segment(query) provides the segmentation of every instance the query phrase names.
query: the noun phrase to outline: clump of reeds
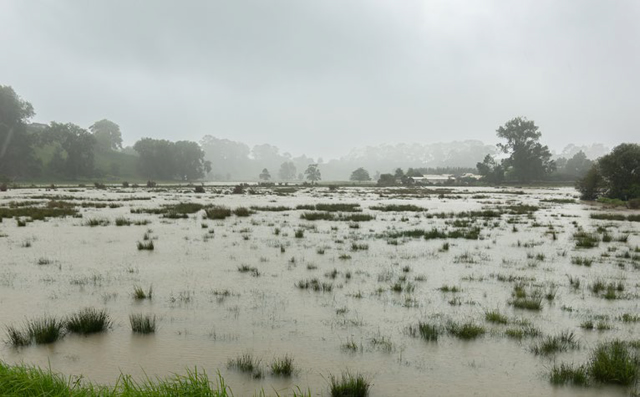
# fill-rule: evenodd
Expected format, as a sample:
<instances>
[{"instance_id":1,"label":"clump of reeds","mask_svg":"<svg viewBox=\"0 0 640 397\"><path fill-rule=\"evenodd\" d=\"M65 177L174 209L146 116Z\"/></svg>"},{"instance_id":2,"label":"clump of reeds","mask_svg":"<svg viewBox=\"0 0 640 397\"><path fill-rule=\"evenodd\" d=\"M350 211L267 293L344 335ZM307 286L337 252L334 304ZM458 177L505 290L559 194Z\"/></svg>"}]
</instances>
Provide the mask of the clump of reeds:
<instances>
[{"instance_id":1,"label":"clump of reeds","mask_svg":"<svg viewBox=\"0 0 640 397\"><path fill-rule=\"evenodd\" d=\"M569 331L564 331L557 335L553 336L548 336L538 343L532 346L531 351L537 355L549 355L578 348L579 346L574 333Z\"/></svg>"},{"instance_id":2,"label":"clump of reeds","mask_svg":"<svg viewBox=\"0 0 640 397\"><path fill-rule=\"evenodd\" d=\"M290 356L286 355L284 357L275 359L271 362L270 367L272 375L278 376L289 377L293 374L294 369L293 360Z\"/></svg>"},{"instance_id":3,"label":"clump of reeds","mask_svg":"<svg viewBox=\"0 0 640 397\"><path fill-rule=\"evenodd\" d=\"M466 323L460 324L452 321L447 324L447 332L451 335L464 340L470 340L475 339L482 335L486 332L484 327L476 324L472 321L464 322Z\"/></svg>"},{"instance_id":4,"label":"clump of reeds","mask_svg":"<svg viewBox=\"0 0 640 397\"><path fill-rule=\"evenodd\" d=\"M150 251L154 250L155 247L154 246L153 240L146 240L148 241L138 242L137 241L137 246L138 250L150 250Z\"/></svg>"},{"instance_id":5,"label":"clump of reeds","mask_svg":"<svg viewBox=\"0 0 640 397\"><path fill-rule=\"evenodd\" d=\"M492 310L494 311L489 311L485 312L485 320L492 323L499 324L507 324L508 320L506 316L502 314L497 310Z\"/></svg>"},{"instance_id":6,"label":"clump of reeds","mask_svg":"<svg viewBox=\"0 0 640 397\"><path fill-rule=\"evenodd\" d=\"M438 325L432 324L425 322L418 322L417 326L413 326L409 328L409 334L414 337L419 337L427 341L437 341L440 333L440 328Z\"/></svg>"},{"instance_id":7,"label":"clump of reeds","mask_svg":"<svg viewBox=\"0 0 640 397\"><path fill-rule=\"evenodd\" d=\"M156 316L147 315L139 314L131 314L129 317L131 328L134 333L138 333L145 334L154 333L156 329Z\"/></svg>"},{"instance_id":8,"label":"clump of reeds","mask_svg":"<svg viewBox=\"0 0 640 397\"><path fill-rule=\"evenodd\" d=\"M68 331L81 334L90 334L100 332L107 330L111 323L109 316L105 310L98 310L94 308L85 308L68 318L66 322L66 327Z\"/></svg>"},{"instance_id":9,"label":"clump of reeds","mask_svg":"<svg viewBox=\"0 0 640 397\"><path fill-rule=\"evenodd\" d=\"M371 384L370 381L361 374L352 374L349 372L343 372L340 377L332 375L329 377L331 397L364 397L368 396Z\"/></svg>"},{"instance_id":10,"label":"clump of reeds","mask_svg":"<svg viewBox=\"0 0 640 397\"><path fill-rule=\"evenodd\" d=\"M134 286L133 298L137 300L152 299L153 292L153 288L151 284L149 288L146 292L141 286L136 285L137 286Z\"/></svg>"},{"instance_id":11,"label":"clump of reeds","mask_svg":"<svg viewBox=\"0 0 640 397\"><path fill-rule=\"evenodd\" d=\"M261 378L263 374L260 364L262 362L258 359L253 357L253 355L247 353L239 356L234 359L230 359L227 364L228 368L233 368L238 370L242 372L249 373L255 378Z\"/></svg>"}]
</instances>

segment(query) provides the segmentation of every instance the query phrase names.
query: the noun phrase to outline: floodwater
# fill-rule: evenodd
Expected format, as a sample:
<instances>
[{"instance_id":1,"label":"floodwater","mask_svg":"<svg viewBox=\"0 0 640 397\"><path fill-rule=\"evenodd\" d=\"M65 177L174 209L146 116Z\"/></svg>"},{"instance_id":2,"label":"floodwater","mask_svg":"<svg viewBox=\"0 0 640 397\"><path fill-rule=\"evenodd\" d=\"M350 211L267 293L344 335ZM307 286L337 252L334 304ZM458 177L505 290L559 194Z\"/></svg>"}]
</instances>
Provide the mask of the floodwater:
<instances>
[{"instance_id":1,"label":"floodwater","mask_svg":"<svg viewBox=\"0 0 640 397\"><path fill-rule=\"evenodd\" d=\"M52 218L18 227L15 220L5 218L0 224L0 327L17 326L46 314L63 318L87 306L107 310L114 323L107 333L89 336L68 335L53 344L16 348L4 342L0 347L0 360L10 363L28 363L101 383L114 383L120 373L163 377L197 367L214 379L218 370L237 397L263 390L285 394L296 386L327 396L329 375L347 370L365 374L372 382L370 396L449 396L454 395L499 396L527 395L578 396L628 396L627 388L552 386L547 373L554 363L585 363L596 343L613 339L638 340L638 323L620 321L621 314L638 314L638 261L618 255L640 246L639 222L591 220L591 212L633 212L595 207L579 202L547 202L578 197L573 189L454 188L444 194L416 194L415 190L367 188L303 189L288 194L257 188L256 194L232 195L229 189L209 186L204 194L194 194L191 189L21 189L0 194L0 206L29 200L45 206L51 197L71 202L119 204L119 208L78 208L82 217ZM275 206L327 203L356 203L376 220L355 222L300 219L303 209L278 212L258 211L245 218L233 215L223 220L209 220L200 212L179 220L130 210L189 202L230 207ZM504 214L497 218L462 218L481 228L480 239L387 238L386 232L415 229L453 230L455 218L437 219L429 214L504 208L521 204L540 207L529 214ZM508 326L485 322L485 311L498 310L513 322L526 318L545 335L574 331L581 348L544 357L533 354L530 347L541 337L516 340L504 335ZM443 333L435 343L412 337L407 330L421 321L443 324L472 320L488 329L486 334L468 342ZM511 305L513 287L519 280L528 287L555 292L555 298L544 302L542 311L518 310ZM261 360L266 374L260 380L227 367L228 361L246 352ZM573 235L579 227L594 232L601 225L614 239L590 249L577 248ZM136 313L156 315L158 328L153 335L132 334L127 316ZM288 380L268 375L268 362L285 354L293 357L297 373ZM610 301L592 293L588 287L596 280L625 284L624 292ZM381 212L369 208L381 204L412 204L426 208L425 212ZM326 292L297 288L298 281L315 278L334 286ZM152 300L134 300L133 286L153 287ZM585 330L579 325L589 319L608 322L609 330ZM136 248L146 232L156 247L150 252ZM117 217L150 222L146 225L115 226ZM574 257L593 258L591 267L571 264ZM88 219L109 219L107 226L85 226ZM399 281L414 288L397 293L390 287ZM257 269L258 274L238 271L243 264ZM442 285L456 286L461 292L441 292ZM347 351L341 346L353 341L356 351ZM576 289L570 285L569 276L582 282ZM304 229L304 238L295 238L298 229ZM628 234L627 242L615 239ZM364 249L352 250L353 243Z\"/></svg>"}]
</instances>

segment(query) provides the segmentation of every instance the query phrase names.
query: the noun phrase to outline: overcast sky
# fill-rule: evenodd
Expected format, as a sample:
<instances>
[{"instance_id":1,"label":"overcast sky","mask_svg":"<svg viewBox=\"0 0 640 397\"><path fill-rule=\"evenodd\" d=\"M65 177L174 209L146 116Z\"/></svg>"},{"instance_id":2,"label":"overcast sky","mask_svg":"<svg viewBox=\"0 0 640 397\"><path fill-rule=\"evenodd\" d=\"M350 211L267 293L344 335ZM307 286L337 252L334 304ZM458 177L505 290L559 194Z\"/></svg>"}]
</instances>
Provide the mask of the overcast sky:
<instances>
[{"instance_id":1,"label":"overcast sky","mask_svg":"<svg viewBox=\"0 0 640 397\"><path fill-rule=\"evenodd\" d=\"M513 117L525 116L539 124L543 142L558 152L567 144L639 142L640 129L640 0L503 0L387 0L229 0L225 1L123 0L0 0L0 85L10 85L36 108L35 122L71 122L87 127L103 117L120 124L126 145L142 137L196 140L207 134L252 144L271 143L285 151L330 159L347 153L351 147L402 142L426 143L473 139L496 143L495 129Z\"/></svg>"}]
</instances>

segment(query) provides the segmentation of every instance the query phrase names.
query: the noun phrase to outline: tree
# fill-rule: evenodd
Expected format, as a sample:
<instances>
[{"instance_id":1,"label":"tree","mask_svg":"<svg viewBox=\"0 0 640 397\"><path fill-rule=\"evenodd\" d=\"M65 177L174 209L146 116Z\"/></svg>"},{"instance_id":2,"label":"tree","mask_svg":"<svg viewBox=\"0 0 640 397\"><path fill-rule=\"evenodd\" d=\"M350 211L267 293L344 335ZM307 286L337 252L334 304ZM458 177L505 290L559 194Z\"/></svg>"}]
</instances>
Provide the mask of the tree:
<instances>
[{"instance_id":1,"label":"tree","mask_svg":"<svg viewBox=\"0 0 640 397\"><path fill-rule=\"evenodd\" d=\"M75 179L79 177L92 177L94 173L94 150L96 142L95 137L86 130L72 123L62 123L52 122L44 132L45 139L49 141L56 147L53 158L50 164L56 171L69 178Z\"/></svg>"},{"instance_id":2,"label":"tree","mask_svg":"<svg viewBox=\"0 0 640 397\"><path fill-rule=\"evenodd\" d=\"M350 179L352 181L369 181L372 179L369 175L368 171L361 167L352 172Z\"/></svg>"},{"instance_id":3,"label":"tree","mask_svg":"<svg viewBox=\"0 0 640 397\"><path fill-rule=\"evenodd\" d=\"M590 170L586 174L583 178L577 181L576 185L576 189L581 192L581 200L595 200L601 195L604 184L602 177L599 172L598 167L595 163Z\"/></svg>"},{"instance_id":4,"label":"tree","mask_svg":"<svg viewBox=\"0 0 640 397\"><path fill-rule=\"evenodd\" d=\"M542 146L539 142L541 134L534 122L521 117L518 117L508 121L505 125L498 128L497 135L500 138L506 139L506 143L502 143L498 144L498 148L504 153L509 155L509 158L505 159L502 164L509 175L518 181L526 183L538 179L542 179L555 169L555 164L551 159L551 154L547 146Z\"/></svg>"},{"instance_id":5,"label":"tree","mask_svg":"<svg viewBox=\"0 0 640 397\"><path fill-rule=\"evenodd\" d=\"M207 173L211 172L211 164L209 161L205 161L205 154L201 147L196 142L190 141L180 141L173 143L172 147L175 168L174 175L183 180L191 181L197 179L203 178Z\"/></svg>"},{"instance_id":6,"label":"tree","mask_svg":"<svg viewBox=\"0 0 640 397\"><path fill-rule=\"evenodd\" d=\"M34 136L27 133L26 125L29 119L35 114L32 105L20 98L10 86L4 86L0 85L0 176L26 176L36 174L39 170L39 163L35 158L32 146L34 140Z\"/></svg>"},{"instance_id":7,"label":"tree","mask_svg":"<svg viewBox=\"0 0 640 397\"><path fill-rule=\"evenodd\" d=\"M94 123L89 128L96 140L96 145L98 149L102 151L117 150L122 149L122 137L120 127L115 123L106 119L104 119Z\"/></svg>"},{"instance_id":8,"label":"tree","mask_svg":"<svg viewBox=\"0 0 640 397\"><path fill-rule=\"evenodd\" d=\"M205 154L201 147L195 142L189 141L183 141L173 142L148 138L143 138L135 143L134 148L139 153L138 166L140 171L145 178L172 180L193 180L201 178L211 171L211 163L205 160Z\"/></svg>"},{"instance_id":9,"label":"tree","mask_svg":"<svg viewBox=\"0 0 640 397\"><path fill-rule=\"evenodd\" d=\"M296 177L296 168L293 162L287 161L289 162L284 162L282 163L278 172L278 175L281 180L294 180Z\"/></svg>"},{"instance_id":10,"label":"tree","mask_svg":"<svg viewBox=\"0 0 640 397\"><path fill-rule=\"evenodd\" d=\"M271 176L267 168L264 168L259 176L260 179L264 181L269 181L271 177Z\"/></svg>"},{"instance_id":11,"label":"tree","mask_svg":"<svg viewBox=\"0 0 640 397\"><path fill-rule=\"evenodd\" d=\"M579 151L579 152L569 159L566 162L562 168L564 173L568 175L575 177L581 177L585 176L587 172L591 169L593 165L593 161L589 160L586 155L583 151Z\"/></svg>"},{"instance_id":12,"label":"tree","mask_svg":"<svg viewBox=\"0 0 640 397\"><path fill-rule=\"evenodd\" d=\"M320 180L321 180L321 174L319 169L318 168L318 164L310 164L304 173L305 173L307 179L313 183L315 183Z\"/></svg>"},{"instance_id":13,"label":"tree","mask_svg":"<svg viewBox=\"0 0 640 397\"><path fill-rule=\"evenodd\" d=\"M504 170L501 164L497 163L493 157L489 153L485 157L483 162L479 162L476 166L480 175L482 175L482 179L487 182L496 184L501 183L504 179Z\"/></svg>"},{"instance_id":14,"label":"tree","mask_svg":"<svg viewBox=\"0 0 640 397\"><path fill-rule=\"evenodd\" d=\"M608 154L600 158L597 163L598 170L603 179L604 191L607 197L627 200L640 197L640 145L628 143L624 143L617 146Z\"/></svg>"},{"instance_id":15,"label":"tree","mask_svg":"<svg viewBox=\"0 0 640 397\"><path fill-rule=\"evenodd\" d=\"M219 180L230 180L232 176L239 179L248 178L256 171L250 166L250 158L249 160L250 149L246 144L225 139L220 139L207 134L200 141L200 145L205 152L205 159L211 162L211 167L214 171L213 178Z\"/></svg>"},{"instance_id":16,"label":"tree","mask_svg":"<svg viewBox=\"0 0 640 397\"><path fill-rule=\"evenodd\" d=\"M396 178L395 175L391 174L381 174L377 182L378 186L392 186L397 184Z\"/></svg>"}]
</instances>

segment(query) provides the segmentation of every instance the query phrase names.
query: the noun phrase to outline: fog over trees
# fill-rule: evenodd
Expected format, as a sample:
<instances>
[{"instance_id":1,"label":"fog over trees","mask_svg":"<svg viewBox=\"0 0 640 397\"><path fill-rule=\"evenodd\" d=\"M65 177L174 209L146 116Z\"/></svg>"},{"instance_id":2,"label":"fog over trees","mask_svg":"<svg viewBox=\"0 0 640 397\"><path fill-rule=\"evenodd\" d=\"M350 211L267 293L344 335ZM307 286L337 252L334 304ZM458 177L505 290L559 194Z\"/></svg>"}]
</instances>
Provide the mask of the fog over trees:
<instances>
[{"instance_id":1,"label":"fog over trees","mask_svg":"<svg viewBox=\"0 0 640 397\"><path fill-rule=\"evenodd\" d=\"M608 149L600 144L582 146L568 145L559 155L553 155L547 146L542 144L544 137L534 122L521 117L514 118L498 128L497 137L503 140L496 146L473 140L430 144L406 143L367 145L352 149L340 158L325 161L321 158L314 159L303 154L293 155L267 143L250 146L246 143L205 134L199 141L172 141L148 137L140 139L131 147L123 147L123 138L126 134L115 121L104 119L95 122L86 129L71 122L52 122L45 124L30 122L36 113L33 106L21 97L9 86L0 86L0 175L3 180L81 180L102 179L114 181L148 179L172 181L255 181L298 182L339 181L376 182L383 174L385 183L406 183L409 177L419 177L426 173L478 172L488 184L512 180L524 183L542 179L575 180L586 175L596 159L608 153Z\"/></svg>"}]
</instances>

